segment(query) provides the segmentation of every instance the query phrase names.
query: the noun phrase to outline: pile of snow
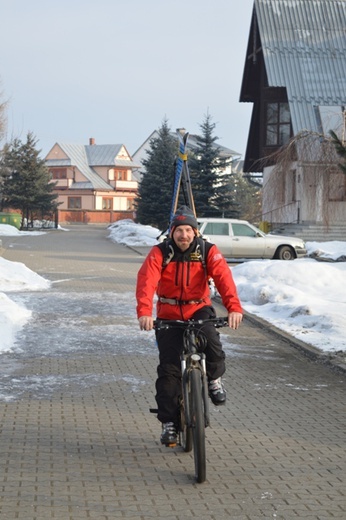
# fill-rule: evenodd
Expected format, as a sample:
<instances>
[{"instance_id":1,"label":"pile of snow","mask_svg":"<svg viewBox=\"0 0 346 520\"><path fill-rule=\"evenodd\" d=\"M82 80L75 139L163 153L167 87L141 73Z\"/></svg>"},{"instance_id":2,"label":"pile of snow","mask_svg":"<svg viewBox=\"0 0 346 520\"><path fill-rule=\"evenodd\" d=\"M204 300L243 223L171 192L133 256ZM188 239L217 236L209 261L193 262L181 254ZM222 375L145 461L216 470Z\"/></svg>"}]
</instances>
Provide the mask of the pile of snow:
<instances>
[{"instance_id":1,"label":"pile of snow","mask_svg":"<svg viewBox=\"0 0 346 520\"><path fill-rule=\"evenodd\" d=\"M346 299L345 295L346 279L346 262L342 262L341 258L346 258L346 242L306 242L309 257L290 262L275 260L253 260L231 267L241 301L245 310L264 319L277 327L325 352L346 351ZM110 226L110 238L116 242L131 246L155 245L159 242L155 239L161 233L158 229L122 220ZM312 258L317 258L325 261L317 261Z\"/></svg>"},{"instance_id":2,"label":"pile of snow","mask_svg":"<svg viewBox=\"0 0 346 520\"><path fill-rule=\"evenodd\" d=\"M9 261L0 257L0 290L7 292L31 290L43 290L49 288L50 282L28 268L22 263Z\"/></svg>"},{"instance_id":3,"label":"pile of snow","mask_svg":"<svg viewBox=\"0 0 346 520\"><path fill-rule=\"evenodd\" d=\"M10 351L14 343L15 336L18 331L31 317L31 311L11 300L4 292L26 291L47 290L50 286L50 282L29 269L22 263L8 261L0 257L0 352Z\"/></svg>"},{"instance_id":4,"label":"pile of snow","mask_svg":"<svg viewBox=\"0 0 346 520\"><path fill-rule=\"evenodd\" d=\"M109 236L112 241L129 246L153 246L159 243L157 239L161 232L157 229L151 226L138 224L129 219L123 219L125 220L120 220L114 223L109 226L110 235Z\"/></svg>"},{"instance_id":5,"label":"pile of snow","mask_svg":"<svg viewBox=\"0 0 346 520\"><path fill-rule=\"evenodd\" d=\"M31 317L32 312L22 306L21 306L14 302L7 296L3 293L0 292L0 353L10 351L14 343L16 334L27 322Z\"/></svg>"},{"instance_id":6,"label":"pile of snow","mask_svg":"<svg viewBox=\"0 0 346 520\"><path fill-rule=\"evenodd\" d=\"M0 224L0 236L23 236L27 235L36 236L44 234L46 232L34 231L21 231L12 225L4 224Z\"/></svg>"},{"instance_id":7,"label":"pile of snow","mask_svg":"<svg viewBox=\"0 0 346 520\"><path fill-rule=\"evenodd\" d=\"M346 263L339 263L327 264L308 258L295 260L291 262L276 260L261 260L248 262L231 268L243 307L249 312L262 318L295 337L324 351L334 352L346 349L346 300L345 296L346 278Z\"/></svg>"},{"instance_id":8,"label":"pile of snow","mask_svg":"<svg viewBox=\"0 0 346 520\"><path fill-rule=\"evenodd\" d=\"M346 262L346 253L345 248L346 242L336 241L330 241L328 242L307 242L307 252L309 257L318 259L322 261L329 261Z\"/></svg>"}]
</instances>

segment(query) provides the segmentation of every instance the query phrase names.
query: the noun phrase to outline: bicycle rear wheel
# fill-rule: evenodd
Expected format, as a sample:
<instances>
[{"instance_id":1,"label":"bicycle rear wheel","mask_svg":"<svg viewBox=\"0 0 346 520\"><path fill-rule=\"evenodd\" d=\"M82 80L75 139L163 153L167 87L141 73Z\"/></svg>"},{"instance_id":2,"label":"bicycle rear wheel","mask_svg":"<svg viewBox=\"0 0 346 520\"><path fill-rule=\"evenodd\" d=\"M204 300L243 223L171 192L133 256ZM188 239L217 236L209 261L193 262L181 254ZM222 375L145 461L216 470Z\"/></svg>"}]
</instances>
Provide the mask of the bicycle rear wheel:
<instances>
[{"instance_id":1,"label":"bicycle rear wheel","mask_svg":"<svg viewBox=\"0 0 346 520\"><path fill-rule=\"evenodd\" d=\"M193 435L194 456L195 470L195 476L198 483L203 483L206 479L206 459L205 436L205 422L202 389L202 383L201 372L195 369L190 372L190 407L191 423Z\"/></svg>"}]
</instances>

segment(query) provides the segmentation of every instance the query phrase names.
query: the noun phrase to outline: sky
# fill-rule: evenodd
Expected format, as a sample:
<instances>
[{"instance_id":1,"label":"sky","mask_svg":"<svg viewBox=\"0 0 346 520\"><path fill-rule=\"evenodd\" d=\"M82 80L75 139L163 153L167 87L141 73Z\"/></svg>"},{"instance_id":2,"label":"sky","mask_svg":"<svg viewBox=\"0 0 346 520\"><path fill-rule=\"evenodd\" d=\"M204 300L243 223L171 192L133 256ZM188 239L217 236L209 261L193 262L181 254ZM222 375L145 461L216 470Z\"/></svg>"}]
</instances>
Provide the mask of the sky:
<instances>
[{"instance_id":1,"label":"sky","mask_svg":"<svg viewBox=\"0 0 346 520\"><path fill-rule=\"evenodd\" d=\"M268 260L252 260L230 267L237 287L240 299L245 310L265 320L295 337L315 347L324 353L346 352L346 301L344 288L346 287L346 261L337 261L346 255L346 242L334 242L307 242L308 255L318 255L321 261L309 257L292 261ZM0 257L0 353L9 352L15 347L16 335L32 317L32 313L25 305L11 298L12 293L31 291L49 291L51 286L49 281L29 269L22 263L12 262ZM122 220L109 227L109 239L132 247L156 245L159 231L155 228L134 223L130 220ZM18 230L12 226L0 224L0 235L19 237L27 233ZM129 299L122 304L132 305L135 313L132 293L120 297ZM28 232L32 236L40 231ZM133 334L142 334L139 329Z\"/></svg>"},{"instance_id":2,"label":"sky","mask_svg":"<svg viewBox=\"0 0 346 520\"><path fill-rule=\"evenodd\" d=\"M1 4L1 19L0 44L3 51L0 57L0 76L3 98L8 100L8 121L7 140L16 137L24 141L28 132L34 132L43 158L57 141L88 145L90 137L95 138L97 144L124 144L130 154L134 153L155 129L159 128L165 118L172 130L182 126L191 134L200 132L200 125L208 112L212 118L218 142L244 156L245 152L252 108L252 103L239 103L240 91L254 0L231 1L227 0L178 0L171 2L159 0L62 0L55 2L44 0L12 0Z\"/></svg>"}]
</instances>

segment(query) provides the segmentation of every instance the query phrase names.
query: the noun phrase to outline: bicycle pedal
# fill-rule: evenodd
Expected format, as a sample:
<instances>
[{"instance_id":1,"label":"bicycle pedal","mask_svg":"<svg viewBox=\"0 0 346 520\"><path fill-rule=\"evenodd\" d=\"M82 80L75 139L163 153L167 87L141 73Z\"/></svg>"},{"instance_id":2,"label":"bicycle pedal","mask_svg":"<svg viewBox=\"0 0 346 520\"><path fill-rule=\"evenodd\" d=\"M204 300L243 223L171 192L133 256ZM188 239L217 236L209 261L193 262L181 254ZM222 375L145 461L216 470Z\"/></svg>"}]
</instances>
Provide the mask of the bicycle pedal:
<instances>
[{"instance_id":1,"label":"bicycle pedal","mask_svg":"<svg viewBox=\"0 0 346 520\"><path fill-rule=\"evenodd\" d=\"M169 448L175 448L177 446L177 442L173 442L175 443L166 443L165 446Z\"/></svg>"}]
</instances>

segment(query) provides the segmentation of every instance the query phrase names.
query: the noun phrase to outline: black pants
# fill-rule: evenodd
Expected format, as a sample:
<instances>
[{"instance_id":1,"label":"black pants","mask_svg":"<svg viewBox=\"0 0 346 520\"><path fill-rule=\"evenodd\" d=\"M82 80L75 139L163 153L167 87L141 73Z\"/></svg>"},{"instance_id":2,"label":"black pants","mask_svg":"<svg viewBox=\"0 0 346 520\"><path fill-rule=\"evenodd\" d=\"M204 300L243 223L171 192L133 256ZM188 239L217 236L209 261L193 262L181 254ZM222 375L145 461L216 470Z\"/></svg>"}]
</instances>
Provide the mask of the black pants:
<instances>
[{"instance_id":1,"label":"black pants","mask_svg":"<svg viewBox=\"0 0 346 520\"><path fill-rule=\"evenodd\" d=\"M183 348L183 329L171 329L155 331L159 350L159 364L157 368L158 377L156 383L156 400L158 408L158 419L162 422L174 422L176 425L178 421L178 402L181 391L181 371L180 358ZM217 329L211 324L206 323L200 326L207 338L207 343L204 352L206 356L206 365L208 380L216 379L224 374L225 370L225 354L222 347ZM204 319L216 317L213 307L206 306L198 311L193 315L193 319Z\"/></svg>"}]
</instances>

